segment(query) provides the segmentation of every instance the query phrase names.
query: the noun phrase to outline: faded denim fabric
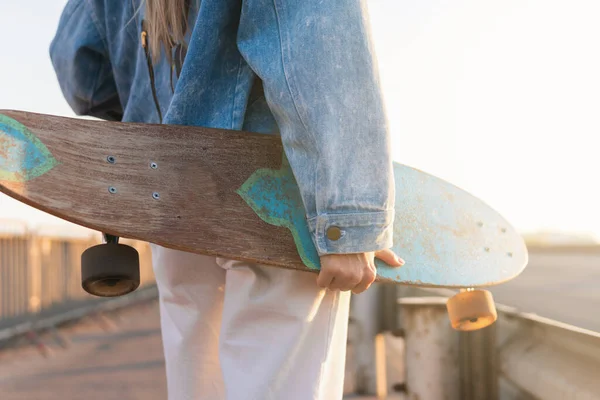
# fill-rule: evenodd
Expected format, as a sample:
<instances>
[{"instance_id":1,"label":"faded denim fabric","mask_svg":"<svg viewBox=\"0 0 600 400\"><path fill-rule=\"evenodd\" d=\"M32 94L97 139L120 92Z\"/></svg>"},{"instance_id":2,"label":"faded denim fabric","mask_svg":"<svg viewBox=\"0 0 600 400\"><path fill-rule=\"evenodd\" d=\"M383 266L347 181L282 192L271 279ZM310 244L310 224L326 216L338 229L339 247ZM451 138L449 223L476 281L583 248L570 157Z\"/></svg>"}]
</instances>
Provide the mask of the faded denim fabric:
<instances>
[{"instance_id":1,"label":"faded denim fabric","mask_svg":"<svg viewBox=\"0 0 600 400\"><path fill-rule=\"evenodd\" d=\"M191 28L187 38L189 48L179 77L171 70L165 56L154 68L157 97L166 124L191 125L280 134L303 198L308 222L319 254L365 252L391 247L394 200L394 182L389 134L370 36L364 0L203 0L190 13ZM143 10L137 0L70 0L63 13L50 52L60 85L67 100L77 114L94 116L102 119L154 123L160 122L152 96L148 67L140 39ZM340 227L342 234L337 241L327 238L327 230L333 226ZM171 79L175 80L175 92L171 92Z\"/></svg>"}]
</instances>

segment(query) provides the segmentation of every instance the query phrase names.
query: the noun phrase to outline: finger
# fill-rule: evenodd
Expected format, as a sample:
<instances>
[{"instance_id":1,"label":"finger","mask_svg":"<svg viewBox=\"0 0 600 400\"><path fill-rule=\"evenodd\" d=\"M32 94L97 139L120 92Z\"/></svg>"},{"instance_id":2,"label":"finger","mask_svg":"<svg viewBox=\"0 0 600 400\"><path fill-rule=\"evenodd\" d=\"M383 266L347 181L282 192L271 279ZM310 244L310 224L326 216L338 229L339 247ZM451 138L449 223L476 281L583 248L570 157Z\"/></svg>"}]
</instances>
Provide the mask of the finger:
<instances>
[{"instance_id":1,"label":"finger","mask_svg":"<svg viewBox=\"0 0 600 400\"><path fill-rule=\"evenodd\" d=\"M339 280L334 276L332 280L328 286L328 289L332 291L340 291Z\"/></svg>"},{"instance_id":2,"label":"finger","mask_svg":"<svg viewBox=\"0 0 600 400\"><path fill-rule=\"evenodd\" d=\"M388 249L384 249L379 251L375 253L375 257L383 261L389 265L392 266L400 266L404 265L405 261L397 256L392 250Z\"/></svg>"},{"instance_id":3,"label":"finger","mask_svg":"<svg viewBox=\"0 0 600 400\"><path fill-rule=\"evenodd\" d=\"M364 272L363 277L363 278L360 283L353 288L352 291L354 294L358 294L363 292L367 290L375 280L376 275L374 266L372 266L369 270Z\"/></svg>"},{"instance_id":4,"label":"finger","mask_svg":"<svg viewBox=\"0 0 600 400\"><path fill-rule=\"evenodd\" d=\"M351 274L347 272L335 275L334 279L329 288L336 289L342 291L349 291L356 287L362 280L363 273L355 274Z\"/></svg>"},{"instance_id":5,"label":"finger","mask_svg":"<svg viewBox=\"0 0 600 400\"><path fill-rule=\"evenodd\" d=\"M347 291L352 289L356 284L357 283L353 283L343 276L341 277L335 276L337 277L334 277L333 281L329 286L330 289L333 290Z\"/></svg>"},{"instance_id":6,"label":"finger","mask_svg":"<svg viewBox=\"0 0 600 400\"><path fill-rule=\"evenodd\" d=\"M330 287L331 284L334 279L334 275L330 272L328 270L324 270L322 269L319 273L318 277L317 278L317 285L322 288L326 288Z\"/></svg>"}]
</instances>

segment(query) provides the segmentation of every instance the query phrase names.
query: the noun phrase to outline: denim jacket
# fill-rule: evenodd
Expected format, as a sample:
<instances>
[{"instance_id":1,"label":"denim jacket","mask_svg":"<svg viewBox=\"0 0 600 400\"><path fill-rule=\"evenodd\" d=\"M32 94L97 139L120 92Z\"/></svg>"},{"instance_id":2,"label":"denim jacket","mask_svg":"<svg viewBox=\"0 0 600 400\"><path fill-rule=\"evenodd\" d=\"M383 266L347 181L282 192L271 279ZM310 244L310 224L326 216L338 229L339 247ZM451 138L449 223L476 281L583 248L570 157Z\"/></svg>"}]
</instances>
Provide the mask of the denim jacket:
<instances>
[{"instance_id":1,"label":"denim jacket","mask_svg":"<svg viewBox=\"0 0 600 400\"><path fill-rule=\"evenodd\" d=\"M149 65L141 40L144 12L139 0L69 0L60 19L56 35L50 46L50 54L63 94L76 114L120 121L190 125L279 134L302 196L309 227L319 254L368 252L391 247L395 196L390 140L364 0L204 0L191 8L185 58L180 68L172 69L165 53L157 64Z\"/></svg>"}]
</instances>

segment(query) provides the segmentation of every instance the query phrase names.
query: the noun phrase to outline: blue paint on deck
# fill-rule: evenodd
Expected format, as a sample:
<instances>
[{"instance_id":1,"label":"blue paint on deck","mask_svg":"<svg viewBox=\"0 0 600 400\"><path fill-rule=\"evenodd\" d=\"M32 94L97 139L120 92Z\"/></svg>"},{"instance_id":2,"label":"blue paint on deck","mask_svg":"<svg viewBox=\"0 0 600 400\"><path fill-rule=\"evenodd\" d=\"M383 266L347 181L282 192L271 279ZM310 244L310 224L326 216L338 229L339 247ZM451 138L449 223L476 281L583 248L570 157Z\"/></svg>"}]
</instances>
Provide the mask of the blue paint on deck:
<instances>
[{"instance_id":1,"label":"blue paint on deck","mask_svg":"<svg viewBox=\"0 0 600 400\"><path fill-rule=\"evenodd\" d=\"M0 180L19 182L24 182L39 176L47 172L58 164L56 160L48 150L44 144L23 125L17 121L4 115L0 114Z\"/></svg>"},{"instance_id":2,"label":"blue paint on deck","mask_svg":"<svg viewBox=\"0 0 600 400\"><path fill-rule=\"evenodd\" d=\"M311 269L320 269L320 259L311 237L305 217L303 204L297 184L286 157L284 155L281 170L265 169L257 170L244 184L237 192L253 209L259 217L269 224L286 227L291 231L300 256L304 264Z\"/></svg>"},{"instance_id":3,"label":"blue paint on deck","mask_svg":"<svg viewBox=\"0 0 600 400\"><path fill-rule=\"evenodd\" d=\"M478 198L439 178L398 163L393 163L396 183L396 199L393 250L405 260L406 264L400 268L392 268L376 259L378 276L400 282L408 282L426 285L463 287L480 286L504 282L515 277L525 268L528 258L524 240L504 218Z\"/></svg>"},{"instance_id":4,"label":"blue paint on deck","mask_svg":"<svg viewBox=\"0 0 600 400\"><path fill-rule=\"evenodd\" d=\"M518 275L527 264L528 256L523 239L500 215L480 200L466 192L436 177L394 162L394 171L396 182L396 206L393 250L407 262L400 268L392 267L376 259L377 273L379 277L397 282L432 286L463 287L485 286L506 281ZM312 269L320 269L319 258L308 228L299 191L288 162L284 159L281 170L262 169L255 172L238 191L261 219L270 224L287 227L292 233L299 253L305 265Z\"/></svg>"}]
</instances>

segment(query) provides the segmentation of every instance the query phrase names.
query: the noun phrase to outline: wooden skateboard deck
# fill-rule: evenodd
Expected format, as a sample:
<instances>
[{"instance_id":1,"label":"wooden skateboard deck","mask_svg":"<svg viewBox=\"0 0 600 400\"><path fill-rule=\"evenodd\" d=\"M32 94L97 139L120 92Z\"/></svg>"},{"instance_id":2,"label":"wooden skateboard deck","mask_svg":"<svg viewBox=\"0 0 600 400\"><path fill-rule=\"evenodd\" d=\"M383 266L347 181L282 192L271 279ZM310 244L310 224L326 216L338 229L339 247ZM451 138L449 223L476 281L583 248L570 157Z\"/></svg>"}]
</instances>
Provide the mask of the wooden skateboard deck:
<instances>
[{"instance_id":1,"label":"wooden skateboard deck","mask_svg":"<svg viewBox=\"0 0 600 400\"><path fill-rule=\"evenodd\" d=\"M180 250L306 271L319 271L319 259L309 234L298 189L291 171L284 157L281 141L278 136L208 128L96 121L52 116L16 111L0 111L0 191L24 203L70 222L115 236L141 240ZM502 283L515 277L525 268L528 258L525 242L503 217L474 196L438 178L395 162L396 210L394 229L394 251L407 262L402 268L392 268L377 260L377 280L413 285L440 287L478 287Z\"/></svg>"}]
</instances>

